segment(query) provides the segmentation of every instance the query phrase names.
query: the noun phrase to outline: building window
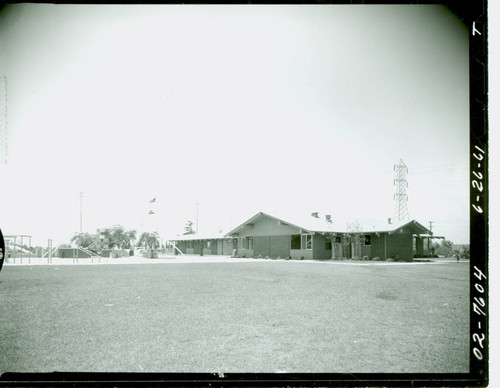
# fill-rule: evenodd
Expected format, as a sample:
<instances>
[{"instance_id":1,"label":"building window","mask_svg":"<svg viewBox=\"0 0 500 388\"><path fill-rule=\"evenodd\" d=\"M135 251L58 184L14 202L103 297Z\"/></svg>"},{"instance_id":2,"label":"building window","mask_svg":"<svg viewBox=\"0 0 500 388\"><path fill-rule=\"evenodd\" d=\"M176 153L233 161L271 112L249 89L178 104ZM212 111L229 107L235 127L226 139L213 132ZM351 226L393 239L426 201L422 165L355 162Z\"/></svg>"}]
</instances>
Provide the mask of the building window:
<instances>
[{"instance_id":1,"label":"building window","mask_svg":"<svg viewBox=\"0 0 500 388\"><path fill-rule=\"evenodd\" d=\"M291 235L291 249L301 249L301 236L299 235Z\"/></svg>"},{"instance_id":2,"label":"building window","mask_svg":"<svg viewBox=\"0 0 500 388\"><path fill-rule=\"evenodd\" d=\"M187 248L194 248L194 241L190 240L192 241L187 241Z\"/></svg>"},{"instance_id":3,"label":"building window","mask_svg":"<svg viewBox=\"0 0 500 388\"><path fill-rule=\"evenodd\" d=\"M370 246L371 244L371 235L368 234L364 236L364 245L366 246Z\"/></svg>"},{"instance_id":4,"label":"building window","mask_svg":"<svg viewBox=\"0 0 500 388\"><path fill-rule=\"evenodd\" d=\"M291 235L291 249L312 250L312 234L303 234L301 235Z\"/></svg>"},{"instance_id":5,"label":"building window","mask_svg":"<svg viewBox=\"0 0 500 388\"><path fill-rule=\"evenodd\" d=\"M211 241L206 241L206 248L209 249L211 248Z\"/></svg>"},{"instance_id":6,"label":"building window","mask_svg":"<svg viewBox=\"0 0 500 388\"><path fill-rule=\"evenodd\" d=\"M238 239L240 240L240 245L241 249L246 249L246 240L247 239L243 238Z\"/></svg>"},{"instance_id":7,"label":"building window","mask_svg":"<svg viewBox=\"0 0 500 388\"><path fill-rule=\"evenodd\" d=\"M302 234L301 237L301 249L310 250L312 249L312 234Z\"/></svg>"},{"instance_id":8,"label":"building window","mask_svg":"<svg viewBox=\"0 0 500 388\"><path fill-rule=\"evenodd\" d=\"M253 248L253 237L247 237L246 239L247 249L252 250Z\"/></svg>"}]
</instances>

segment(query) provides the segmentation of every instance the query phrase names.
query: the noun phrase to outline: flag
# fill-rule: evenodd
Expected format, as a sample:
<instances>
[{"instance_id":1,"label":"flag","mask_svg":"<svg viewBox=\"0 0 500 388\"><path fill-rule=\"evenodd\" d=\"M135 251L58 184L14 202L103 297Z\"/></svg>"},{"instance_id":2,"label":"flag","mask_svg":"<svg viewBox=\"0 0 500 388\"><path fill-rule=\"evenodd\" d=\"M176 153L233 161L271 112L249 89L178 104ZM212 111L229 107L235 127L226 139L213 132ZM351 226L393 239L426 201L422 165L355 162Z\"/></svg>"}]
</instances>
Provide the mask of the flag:
<instances>
[{"instance_id":1,"label":"flag","mask_svg":"<svg viewBox=\"0 0 500 388\"><path fill-rule=\"evenodd\" d=\"M152 203L156 202L156 197L153 198L153 199L148 202Z\"/></svg>"}]
</instances>

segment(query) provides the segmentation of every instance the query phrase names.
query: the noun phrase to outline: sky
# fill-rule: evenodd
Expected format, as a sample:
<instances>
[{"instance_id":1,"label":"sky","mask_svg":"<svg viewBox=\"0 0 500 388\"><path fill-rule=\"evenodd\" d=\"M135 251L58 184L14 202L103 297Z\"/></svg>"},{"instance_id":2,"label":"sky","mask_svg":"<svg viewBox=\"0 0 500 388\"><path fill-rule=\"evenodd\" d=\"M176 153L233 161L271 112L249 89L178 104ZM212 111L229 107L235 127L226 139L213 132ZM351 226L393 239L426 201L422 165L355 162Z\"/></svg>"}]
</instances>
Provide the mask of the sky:
<instances>
[{"instance_id":1,"label":"sky","mask_svg":"<svg viewBox=\"0 0 500 388\"><path fill-rule=\"evenodd\" d=\"M0 191L0 226L5 235L22 234L33 235L33 245L46 245L48 239L65 242L81 229L88 232L118 224L140 231L157 229L166 237L182 233L188 219L203 233L230 230L260 211L300 214L319 212L345 218L383 220L394 216L395 166L402 159L408 168L408 210L410 218L432 228L434 233L457 243L469 243L469 57L467 28L444 7L429 5L221 6L87 5L13 4L0 14L0 75L6 78L8 162L0 166L0 172L5 190Z\"/></svg>"}]
</instances>

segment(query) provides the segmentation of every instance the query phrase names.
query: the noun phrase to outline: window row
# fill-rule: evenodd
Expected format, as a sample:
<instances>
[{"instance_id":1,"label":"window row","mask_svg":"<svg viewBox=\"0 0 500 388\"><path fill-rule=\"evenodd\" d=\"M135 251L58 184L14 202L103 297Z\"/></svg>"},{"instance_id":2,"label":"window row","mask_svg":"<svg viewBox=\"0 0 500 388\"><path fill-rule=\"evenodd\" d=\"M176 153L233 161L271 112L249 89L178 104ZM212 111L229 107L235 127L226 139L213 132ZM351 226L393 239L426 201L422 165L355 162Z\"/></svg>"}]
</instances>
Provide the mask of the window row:
<instances>
[{"instance_id":1,"label":"window row","mask_svg":"<svg viewBox=\"0 0 500 388\"><path fill-rule=\"evenodd\" d=\"M239 245L240 249L253 250L253 237L248 237L244 238L239 238Z\"/></svg>"},{"instance_id":2,"label":"window row","mask_svg":"<svg viewBox=\"0 0 500 388\"><path fill-rule=\"evenodd\" d=\"M202 242L202 247L208 249L210 249L212 246L212 241L208 240ZM187 248L192 248L192 250L195 246L195 242L194 240L191 240L187 241Z\"/></svg>"},{"instance_id":3,"label":"window row","mask_svg":"<svg viewBox=\"0 0 500 388\"><path fill-rule=\"evenodd\" d=\"M297 235L291 235L291 243L290 248L297 250L311 250L313 243L313 234L299 234ZM238 238L238 248L240 249L253 250L253 237L247 237L243 238ZM332 250L332 243L348 243L343 240L342 236L336 236L332 238L326 236L325 241L325 250ZM363 245L367 246L371 245L371 235L367 234L364 237ZM211 241L203 241L203 248L211 248ZM187 248L194 248L194 241L187 241Z\"/></svg>"}]
</instances>

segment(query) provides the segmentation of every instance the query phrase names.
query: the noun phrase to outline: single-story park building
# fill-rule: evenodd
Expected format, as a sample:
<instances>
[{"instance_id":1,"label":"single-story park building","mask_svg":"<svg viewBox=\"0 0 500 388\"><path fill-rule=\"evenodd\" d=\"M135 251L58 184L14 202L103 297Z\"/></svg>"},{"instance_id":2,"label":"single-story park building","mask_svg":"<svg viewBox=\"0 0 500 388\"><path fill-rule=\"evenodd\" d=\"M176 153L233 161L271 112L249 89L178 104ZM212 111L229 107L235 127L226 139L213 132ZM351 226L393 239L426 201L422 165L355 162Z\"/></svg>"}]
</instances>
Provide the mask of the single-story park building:
<instances>
[{"instance_id":1,"label":"single-story park building","mask_svg":"<svg viewBox=\"0 0 500 388\"><path fill-rule=\"evenodd\" d=\"M432 232L415 220L392 222L389 218L386 222L374 221L357 221L350 223L326 215L322 218L317 212L299 219L260 212L225 234L213 235L192 235L178 236L175 240L176 247L184 254L222 255L232 255L236 257L259 257L322 260L367 257L385 259L392 258L398 260L410 261L415 257L424 257L430 254L429 248Z\"/></svg>"}]
</instances>

